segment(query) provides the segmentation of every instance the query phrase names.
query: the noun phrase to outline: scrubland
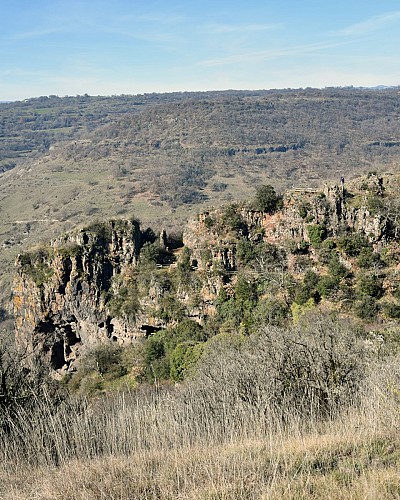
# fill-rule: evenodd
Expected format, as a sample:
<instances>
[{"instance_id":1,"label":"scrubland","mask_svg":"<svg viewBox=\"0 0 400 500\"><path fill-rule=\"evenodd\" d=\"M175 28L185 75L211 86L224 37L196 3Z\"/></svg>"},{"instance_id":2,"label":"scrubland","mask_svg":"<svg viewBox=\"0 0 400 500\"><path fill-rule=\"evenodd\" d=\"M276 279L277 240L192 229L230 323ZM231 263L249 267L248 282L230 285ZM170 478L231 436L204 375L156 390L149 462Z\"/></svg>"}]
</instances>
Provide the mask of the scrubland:
<instances>
[{"instance_id":1,"label":"scrubland","mask_svg":"<svg viewBox=\"0 0 400 500\"><path fill-rule=\"evenodd\" d=\"M400 438L398 430L400 413L400 359L394 348L387 352L372 341L367 342L353 324L330 318L315 317L287 329L266 326L256 335L245 338L235 335L219 335L186 382L174 385L142 385L134 390L122 390L89 399L70 395L57 400L45 390L24 407L15 406L12 413L2 414L0 482L0 497L6 499L127 499L180 498L185 499L338 498L398 498L400 494Z\"/></svg>"}]
</instances>

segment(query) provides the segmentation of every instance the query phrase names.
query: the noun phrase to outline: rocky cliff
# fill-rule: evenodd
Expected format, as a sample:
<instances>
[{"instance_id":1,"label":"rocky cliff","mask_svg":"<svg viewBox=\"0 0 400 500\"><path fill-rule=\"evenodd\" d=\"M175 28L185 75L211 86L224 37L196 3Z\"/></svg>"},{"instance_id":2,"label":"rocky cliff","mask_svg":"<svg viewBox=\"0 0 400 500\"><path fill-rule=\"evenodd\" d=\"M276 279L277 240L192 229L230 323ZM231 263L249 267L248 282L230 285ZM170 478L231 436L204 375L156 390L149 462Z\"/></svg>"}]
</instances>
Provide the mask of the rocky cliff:
<instances>
[{"instance_id":1,"label":"rocky cliff","mask_svg":"<svg viewBox=\"0 0 400 500\"><path fill-rule=\"evenodd\" d=\"M326 270L319 268L317 250L323 240L329 240L330 261L339 259L350 270L355 264L345 251L335 250L339 239L354 233L363 235L373 253L393 237L393 222L384 210L377 210L384 195L384 184L378 176L370 175L354 196L344 185L325 187L323 191L293 190L283 196L280 209L269 213L253 210L249 204L233 205L201 214L185 227L182 245L171 245L164 231L158 240L151 230L142 231L136 220L114 220L93 225L54 240L48 246L35 249L18 257L14 289L14 306L17 341L49 364L54 373L60 375L74 369L75 361L84 350L102 342L129 343L175 324L186 317L201 323L219 313L221 322L230 317L227 309L221 313L221 305L239 297L238 287L246 283L257 283L257 273L264 274L278 267L284 272L295 270L296 260L295 255L309 253L309 262L301 265L325 274ZM246 299L254 308L258 301L275 300L281 295L284 309L298 298L264 283L261 298ZM236 321L240 324L240 300L234 306L239 312ZM247 274L245 281L238 279L238 271ZM302 280L297 274L292 280Z\"/></svg>"},{"instance_id":2,"label":"rocky cliff","mask_svg":"<svg viewBox=\"0 0 400 500\"><path fill-rule=\"evenodd\" d=\"M237 270L236 253L236 242L240 236L255 242L262 241L281 246L299 246L305 243L312 243L312 233L321 230L325 238L353 232L357 232L364 235L374 244L385 243L393 234L392 222L385 212L375 212L369 206L369 201L376 198L380 200L384 192L383 179L373 174L358 183L363 187L362 194L356 196L348 191L343 183L332 186L327 185L321 190L303 188L289 191L283 195L281 209L272 214L250 209L249 205L231 207L228 214L226 207L201 214L187 224L184 233L184 244L192 249L193 255L202 268L210 267L212 262L217 263L229 272Z\"/></svg>"},{"instance_id":3,"label":"rocky cliff","mask_svg":"<svg viewBox=\"0 0 400 500\"><path fill-rule=\"evenodd\" d=\"M117 340L133 334L129 330L129 325L111 317L107 305L107 295L113 291L115 277L128 272L131 267L136 265L143 239L138 223L134 221L110 221L103 224L97 224L53 241L48 247L35 249L30 252L19 256L17 260L17 272L14 283L14 309L16 317L16 331L18 341L46 357L54 370L67 369L75 359L80 347L94 344L105 339Z\"/></svg>"}]
</instances>

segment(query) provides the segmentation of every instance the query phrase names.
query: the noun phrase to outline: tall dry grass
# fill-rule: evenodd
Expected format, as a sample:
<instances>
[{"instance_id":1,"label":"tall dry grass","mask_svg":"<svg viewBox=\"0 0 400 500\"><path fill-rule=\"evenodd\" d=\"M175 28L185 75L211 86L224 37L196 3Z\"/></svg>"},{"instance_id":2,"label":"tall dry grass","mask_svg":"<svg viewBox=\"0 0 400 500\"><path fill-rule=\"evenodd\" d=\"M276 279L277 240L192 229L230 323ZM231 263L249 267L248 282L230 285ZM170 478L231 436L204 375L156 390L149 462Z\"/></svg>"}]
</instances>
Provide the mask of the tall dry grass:
<instances>
[{"instance_id":1,"label":"tall dry grass","mask_svg":"<svg viewBox=\"0 0 400 500\"><path fill-rule=\"evenodd\" d=\"M277 386L268 385L262 392L262 382L268 380L263 369L256 370L265 354L259 342L257 351L250 346L238 356L237 346L219 350L220 365L211 356L191 382L174 387L143 388L138 391L121 393L95 400L68 400L56 408L50 399L40 399L33 410L21 410L11 423L8 432L0 434L0 497L6 499L129 499L173 499L348 498L400 498L400 477L398 473L400 462L400 356L370 363L354 397L346 391L347 402L329 415L319 413L292 400L293 408L279 407L275 402ZM247 390L248 380L240 386L246 366L254 382ZM267 406L268 393L272 404Z\"/></svg>"}]
</instances>

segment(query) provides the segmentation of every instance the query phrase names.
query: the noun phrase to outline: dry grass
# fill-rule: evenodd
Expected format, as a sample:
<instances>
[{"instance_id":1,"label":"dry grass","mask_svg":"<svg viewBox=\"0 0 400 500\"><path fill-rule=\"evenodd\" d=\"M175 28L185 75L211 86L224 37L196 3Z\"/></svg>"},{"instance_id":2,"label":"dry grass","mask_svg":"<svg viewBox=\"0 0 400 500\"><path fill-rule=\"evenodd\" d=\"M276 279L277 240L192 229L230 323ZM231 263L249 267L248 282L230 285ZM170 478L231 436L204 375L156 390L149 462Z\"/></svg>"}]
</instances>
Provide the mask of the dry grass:
<instances>
[{"instance_id":1,"label":"dry grass","mask_svg":"<svg viewBox=\"0 0 400 500\"><path fill-rule=\"evenodd\" d=\"M55 410L50 401L39 401L34 412L22 413L13 422L11 432L0 434L0 498L5 500L30 499L254 499L292 499L309 498L332 499L383 499L400 498L400 429L400 357L370 367L370 375L363 384L361 398L335 418L315 421L303 420L295 413L288 420L289 410L285 409L285 424L278 414L268 416L241 402L224 400L223 391L215 401L193 384L120 394L93 401L70 401Z\"/></svg>"},{"instance_id":2,"label":"dry grass","mask_svg":"<svg viewBox=\"0 0 400 500\"><path fill-rule=\"evenodd\" d=\"M330 433L303 436L285 437L279 435L259 437L253 440L240 438L235 442L229 442L219 445L196 445L169 450L151 450L124 456L104 456L86 460L72 460L57 468L40 467L33 469L23 468L14 473L2 471L0 478L3 488L3 499L126 499L130 498L145 499L190 499L333 498L337 499L386 498L396 498L400 493L400 480L398 469L400 442L392 439L388 436L369 435L365 432L337 434L333 428Z\"/></svg>"},{"instance_id":3,"label":"dry grass","mask_svg":"<svg viewBox=\"0 0 400 500\"><path fill-rule=\"evenodd\" d=\"M33 410L20 410L8 423L8 431L0 431L0 498L5 499L248 499L297 499L301 498L338 499L373 499L400 498L400 389L400 355L385 360L371 361L357 397L348 400L345 409L331 418L320 419L291 400L284 409L272 404L272 409L260 404L269 393L261 390L266 381L262 372L254 369L260 362L254 349L247 358L241 353L252 382L244 393L244 373L232 350L225 351L219 346L217 358L211 357L192 381L180 385L140 389L92 400L70 400L55 406L50 399L40 398ZM267 356L257 343L262 359ZM231 371L222 369L224 364L229 364Z\"/></svg>"}]
</instances>

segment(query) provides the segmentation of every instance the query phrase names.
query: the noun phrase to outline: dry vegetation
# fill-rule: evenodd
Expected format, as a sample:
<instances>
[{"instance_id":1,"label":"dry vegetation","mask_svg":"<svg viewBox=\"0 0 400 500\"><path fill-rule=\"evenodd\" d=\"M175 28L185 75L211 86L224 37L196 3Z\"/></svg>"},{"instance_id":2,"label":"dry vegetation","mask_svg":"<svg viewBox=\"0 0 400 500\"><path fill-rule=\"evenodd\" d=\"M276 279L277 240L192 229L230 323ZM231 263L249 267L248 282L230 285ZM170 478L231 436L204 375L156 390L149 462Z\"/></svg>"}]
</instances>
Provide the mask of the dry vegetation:
<instances>
[{"instance_id":1,"label":"dry vegetation","mask_svg":"<svg viewBox=\"0 0 400 500\"><path fill-rule=\"evenodd\" d=\"M6 499L126 499L130 498L145 499L205 499L318 498L325 499L398 498L400 494L400 446L398 427L400 404L398 387L400 380L399 359L396 354L382 358L374 354L375 346L357 338L351 325L343 325L329 319L315 319L287 332L271 327L259 335L246 340L236 336L220 336L190 380L174 387L162 386L118 393L94 400L70 399L55 406L51 397L39 399L30 409L20 409L11 422L4 417L1 435L0 497ZM280 342L281 335L291 336L299 350L287 358L290 353ZM330 384L329 408L320 404L327 401L319 389ZM305 355L315 343L314 335L325 339L314 352ZM296 372L302 389L291 385L289 376ZM269 363L283 358L287 361L272 372ZM318 366L310 365L311 355Z\"/></svg>"}]
</instances>

